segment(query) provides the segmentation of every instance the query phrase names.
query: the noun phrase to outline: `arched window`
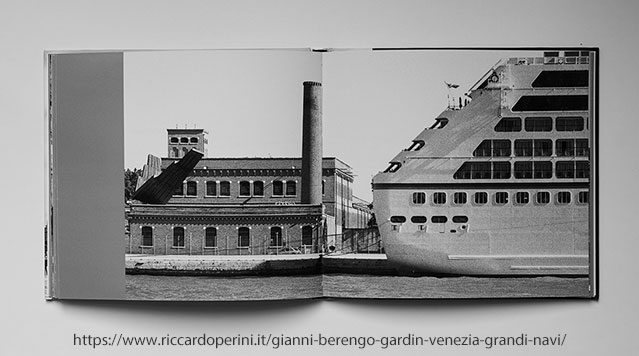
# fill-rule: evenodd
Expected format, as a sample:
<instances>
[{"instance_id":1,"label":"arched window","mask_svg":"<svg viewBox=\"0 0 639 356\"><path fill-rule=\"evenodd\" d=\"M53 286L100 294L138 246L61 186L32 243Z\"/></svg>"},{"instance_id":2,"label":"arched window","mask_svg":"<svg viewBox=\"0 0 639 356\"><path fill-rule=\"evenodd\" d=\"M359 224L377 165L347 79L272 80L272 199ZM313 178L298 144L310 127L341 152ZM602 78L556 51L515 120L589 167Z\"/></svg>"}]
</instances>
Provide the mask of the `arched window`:
<instances>
[{"instance_id":1,"label":"arched window","mask_svg":"<svg viewBox=\"0 0 639 356\"><path fill-rule=\"evenodd\" d=\"M191 137L190 139L190 143L194 144L198 143L198 138L196 137Z\"/></svg>"},{"instance_id":2,"label":"arched window","mask_svg":"<svg viewBox=\"0 0 639 356\"><path fill-rule=\"evenodd\" d=\"M179 139L176 137L171 137L170 139L170 143L179 143Z\"/></svg>"},{"instance_id":3,"label":"arched window","mask_svg":"<svg viewBox=\"0 0 639 356\"><path fill-rule=\"evenodd\" d=\"M183 147L182 150L182 156L184 156L188 153L188 149L185 147Z\"/></svg>"},{"instance_id":4,"label":"arched window","mask_svg":"<svg viewBox=\"0 0 639 356\"><path fill-rule=\"evenodd\" d=\"M178 196L182 196L184 195L184 191L183 182L181 185L180 183L173 194L174 195Z\"/></svg>"},{"instance_id":5,"label":"arched window","mask_svg":"<svg viewBox=\"0 0 639 356\"><path fill-rule=\"evenodd\" d=\"M253 195L256 196L264 196L264 183L261 181L256 181L254 182L253 183Z\"/></svg>"},{"instance_id":6,"label":"arched window","mask_svg":"<svg viewBox=\"0 0 639 356\"><path fill-rule=\"evenodd\" d=\"M238 247L249 247L250 245L250 229L247 227L239 227L238 230Z\"/></svg>"},{"instance_id":7,"label":"arched window","mask_svg":"<svg viewBox=\"0 0 639 356\"><path fill-rule=\"evenodd\" d=\"M213 227L207 227L205 230L205 247L217 247L217 228Z\"/></svg>"},{"instance_id":8,"label":"arched window","mask_svg":"<svg viewBox=\"0 0 639 356\"><path fill-rule=\"evenodd\" d=\"M152 227L148 226L143 226L141 230L142 234L142 246L153 246L153 231Z\"/></svg>"},{"instance_id":9,"label":"arched window","mask_svg":"<svg viewBox=\"0 0 639 356\"><path fill-rule=\"evenodd\" d=\"M217 194L217 185L215 181L207 181L206 184L206 195L209 196L216 196Z\"/></svg>"},{"instance_id":10,"label":"arched window","mask_svg":"<svg viewBox=\"0 0 639 356\"><path fill-rule=\"evenodd\" d=\"M271 227L270 231L271 235L271 246L282 246L282 228L280 227Z\"/></svg>"},{"instance_id":11,"label":"arched window","mask_svg":"<svg viewBox=\"0 0 639 356\"><path fill-rule=\"evenodd\" d=\"M182 227L174 227L173 230L173 247L183 247L185 246L184 235L184 228Z\"/></svg>"},{"instance_id":12,"label":"arched window","mask_svg":"<svg viewBox=\"0 0 639 356\"><path fill-rule=\"evenodd\" d=\"M187 137L182 137L181 139L180 137L180 142L183 143L188 143L189 141Z\"/></svg>"},{"instance_id":13,"label":"arched window","mask_svg":"<svg viewBox=\"0 0 639 356\"><path fill-rule=\"evenodd\" d=\"M312 226L302 226L302 245L312 245L313 243L313 231Z\"/></svg>"},{"instance_id":14,"label":"arched window","mask_svg":"<svg viewBox=\"0 0 639 356\"><path fill-rule=\"evenodd\" d=\"M220 189L219 196L224 197L230 197L230 182L228 181L224 181L220 182Z\"/></svg>"},{"instance_id":15,"label":"arched window","mask_svg":"<svg viewBox=\"0 0 639 356\"><path fill-rule=\"evenodd\" d=\"M197 182L193 181L188 181L187 184L187 190L186 195L189 196L197 196Z\"/></svg>"},{"instance_id":16,"label":"arched window","mask_svg":"<svg viewBox=\"0 0 639 356\"><path fill-rule=\"evenodd\" d=\"M274 181L273 184L273 195L276 196L282 196L283 194L283 182L281 181Z\"/></svg>"},{"instance_id":17,"label":"arched window","mask_svg":"<svg viewBox=\"0 0 639 356\"><path fill-rule=\"evenodd\" d=\"M179 156L179 149L176 147L174 147L170 150L172 151L172 155L171 156L175 158L178 158Z\"/></svg>"},{"instance_id":18,"label":"arched window","mask_svg":"<svg viewBox=\"0 0 639 356\"><path fill-rule=\"evenodd\" d=\"M286 184L286 195L289 196L295 196L296 194L296 182L294 181L287 181Z\"/></svg>"},{"instance_id":19,"label":"arched window","mask_svg":"<svg viewBox=\"0 0 639 356\"><path fill-rule=\"evenodd\" d=\"M249 196L251 195L250 182L248 181L241 181L239 184L239 196Z\"/></svg>"}]
</instances>

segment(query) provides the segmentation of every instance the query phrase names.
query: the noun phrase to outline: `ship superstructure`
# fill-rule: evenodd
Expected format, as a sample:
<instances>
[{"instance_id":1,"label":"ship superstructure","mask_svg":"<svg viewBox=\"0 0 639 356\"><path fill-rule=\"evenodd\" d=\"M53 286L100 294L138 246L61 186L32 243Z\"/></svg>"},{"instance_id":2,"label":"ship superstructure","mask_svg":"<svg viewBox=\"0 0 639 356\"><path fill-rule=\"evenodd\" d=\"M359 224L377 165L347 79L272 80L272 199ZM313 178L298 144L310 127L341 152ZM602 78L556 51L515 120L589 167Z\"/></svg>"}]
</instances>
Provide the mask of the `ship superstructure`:
<instances>
[{"instance_id":1,"label":"ship superstructure","mask_svg":"<svg viewBox=\"0 0 639 356\"><path fill-rule=\"evenodd\" d=\"M592 229L591 169L594 95L594 51L576 50L545 52L543 56L504 59L491 68L460 100L452 100L448 107L402 151L392 159L388 168L373 178L374 208L385 250L390 261L414 271L439 274L480 275L584 275L589 273L589 246Z\"/></svg>"}]
</instances>

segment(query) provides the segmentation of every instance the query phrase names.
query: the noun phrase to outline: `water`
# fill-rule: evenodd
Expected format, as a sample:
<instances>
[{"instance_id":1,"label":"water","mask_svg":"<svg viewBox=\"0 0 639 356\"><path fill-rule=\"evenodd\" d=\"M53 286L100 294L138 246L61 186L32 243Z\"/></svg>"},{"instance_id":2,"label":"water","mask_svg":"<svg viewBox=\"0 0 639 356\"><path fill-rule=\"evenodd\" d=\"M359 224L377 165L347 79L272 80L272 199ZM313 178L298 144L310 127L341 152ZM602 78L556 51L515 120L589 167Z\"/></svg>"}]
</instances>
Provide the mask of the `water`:
<instances>
[{"instance_id":1,"label":"water","mask_svg":"<svg viewBox=\"0 0 639 356\"><path fill-rule=\"evenodd\" d=\"M138 300L263 300L316 298L321 296L352 298L493 298L522 297L526 298L547 297L587 297L589 293L589 278L569 278L547 277L521 278L491 278L457 277L440 278L432 277L394 277L359 275L331 275L276 277L203 277L126 275L127 299Z\"/></svg>"}]
</instances>

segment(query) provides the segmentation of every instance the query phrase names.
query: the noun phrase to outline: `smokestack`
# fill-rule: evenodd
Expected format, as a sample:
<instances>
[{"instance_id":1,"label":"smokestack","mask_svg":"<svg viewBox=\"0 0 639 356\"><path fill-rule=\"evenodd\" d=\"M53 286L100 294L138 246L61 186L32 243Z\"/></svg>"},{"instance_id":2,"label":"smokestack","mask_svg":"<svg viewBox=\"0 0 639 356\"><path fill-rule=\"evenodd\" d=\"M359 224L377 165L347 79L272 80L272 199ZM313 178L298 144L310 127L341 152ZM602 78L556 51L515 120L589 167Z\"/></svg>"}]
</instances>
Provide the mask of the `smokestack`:
<instances>
[{"instance_id":1,"label":"smokestack","mask_svg":"<svg viewBox=\"0 0 639 356\"><path fill-rule=\"evenodd\" d=\"M323 156L322 149L322 90L321 83L315 82L304 82L303 107L302 159L301 198L301 204L307 204L318 205L322 204L322 160Z\"/></svg>"}]
</instances>

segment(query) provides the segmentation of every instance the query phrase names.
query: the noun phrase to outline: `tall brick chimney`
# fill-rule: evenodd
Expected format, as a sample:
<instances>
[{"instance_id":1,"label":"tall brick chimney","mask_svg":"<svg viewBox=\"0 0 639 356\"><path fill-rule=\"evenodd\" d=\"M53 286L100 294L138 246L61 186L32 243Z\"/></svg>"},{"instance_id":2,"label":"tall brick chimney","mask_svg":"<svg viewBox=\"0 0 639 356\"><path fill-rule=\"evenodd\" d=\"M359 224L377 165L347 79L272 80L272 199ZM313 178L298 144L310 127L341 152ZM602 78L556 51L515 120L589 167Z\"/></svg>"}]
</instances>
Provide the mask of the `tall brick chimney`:
<instances>
[{"instance_id":1,"label":"tall brick chimney","mask_svg":"<svg viewBox=\"0 0 639 356\"><path fill-rule=\"evenodd\" d=\"M322 160L323 156L322 147L322 90L321 83L315 82L304 82L303 107L302 159L301 196L301 204L307 204L318 205L322 204Z\"/></svg>"}]
</instances>

